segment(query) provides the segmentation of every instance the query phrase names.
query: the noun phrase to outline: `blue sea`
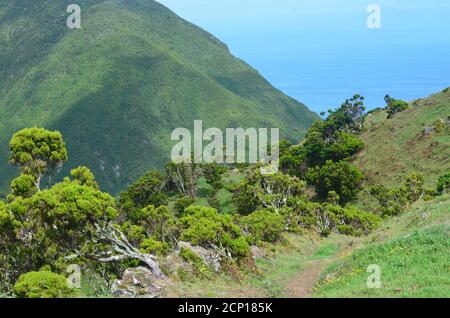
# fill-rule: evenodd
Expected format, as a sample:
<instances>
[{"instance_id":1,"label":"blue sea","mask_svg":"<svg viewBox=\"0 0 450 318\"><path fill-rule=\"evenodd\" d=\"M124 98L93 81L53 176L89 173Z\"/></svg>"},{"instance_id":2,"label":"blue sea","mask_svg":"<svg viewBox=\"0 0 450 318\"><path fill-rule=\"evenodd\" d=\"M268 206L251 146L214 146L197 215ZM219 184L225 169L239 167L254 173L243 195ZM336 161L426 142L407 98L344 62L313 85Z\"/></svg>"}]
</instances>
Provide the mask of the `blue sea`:
<instances>
[{"instance_id":1,"label":"blue sea","mask_svg":"<svg viewBox=\"0 0 450 318\"><path fill-rule=\"evenodd\" d=\"M212 1L198 0L160 0L182 17L206 29L228 45L234 55L244 60L256 69L277 88L305 104L316 113L338 107L343 101L357 93L365 96L368 109L384 106L384 96L388 94L397 99L411 100L428 96L450 86L450 1L434 0L384 0L380 1L350 0L281 0L277 1L259 0L216 0ZM368 28L366 22L372 12L367 12L367 6L374 3L379 5L381 29Z\"/></svg>"}]
</instances>

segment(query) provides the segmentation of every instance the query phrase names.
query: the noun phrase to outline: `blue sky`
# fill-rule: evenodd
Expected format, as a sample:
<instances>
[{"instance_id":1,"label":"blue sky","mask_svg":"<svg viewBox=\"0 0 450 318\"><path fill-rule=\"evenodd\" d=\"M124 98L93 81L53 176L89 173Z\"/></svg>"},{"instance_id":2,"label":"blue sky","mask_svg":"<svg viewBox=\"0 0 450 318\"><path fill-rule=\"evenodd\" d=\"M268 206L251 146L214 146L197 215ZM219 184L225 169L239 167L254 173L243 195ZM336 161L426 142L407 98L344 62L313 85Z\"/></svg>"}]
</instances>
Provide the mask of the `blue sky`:
<instances>
[{"instance_id":1,"label":"blue sky","mask_svg":"<svg viewBox=\"0 0 450 318\"><path fill-rule=\"evenodd\" d=\"M388 93L395 97L409 100L426 96L450 85L450 64L447 59L450 54L450 1L436 0L285 0L159 0L182 17L207 30L228 44L233 54L245 60L259 71L275 86L318 112L337 106L346 98L355 93L366 95L368 107L382 106L383 96ZM381 8L382 26L380 30L368 29L366 25L368 14L366 10L370 3L379 4Z\"/></svg>"}]
</instances>

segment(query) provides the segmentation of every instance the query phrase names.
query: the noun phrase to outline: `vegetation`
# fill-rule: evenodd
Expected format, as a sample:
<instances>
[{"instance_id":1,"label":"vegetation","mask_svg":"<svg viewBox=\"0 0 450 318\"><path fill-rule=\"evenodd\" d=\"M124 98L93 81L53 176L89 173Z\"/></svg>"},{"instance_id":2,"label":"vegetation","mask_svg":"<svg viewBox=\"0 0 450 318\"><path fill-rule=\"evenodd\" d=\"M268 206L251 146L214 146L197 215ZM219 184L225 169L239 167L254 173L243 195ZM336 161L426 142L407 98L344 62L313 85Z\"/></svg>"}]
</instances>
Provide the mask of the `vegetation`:
<instances>
[{"instance_id":1,"label":"vegetation","mask_svg":"<svg viewBox=\"0 0 450 318\"><path fill-rule=\"evenodd\" d=\"M0 35L0 60L2 64L0 84L0 116L2 123L0 130L0 190L5 192L14 176L14 170L7 166L7 142L13 133L21 128L37 126L59 131L63 134L71 156L60 175L68 175L71 169L83 165L91 169L102 189L116 195L150 169L162 170L170 157L171 133L177 127L192 128L194 119L202 119L204 126L224 129L228 127L279 127L284 137L294 142L301 139L317 116L303 105L274 88L253 68L230 53L226 45L209 33L182 19L156 1L82 0L82 28L75 31L66 27L67 1L27 1L3 0L0 5L0 13L2 24Z\"/></svg>"},{"instance_id":2,"label":"vegetation","mask_svg":"<svg viewBox=\"0 0 450 318\"><path fill-rule=\"evenodd\" d=\"M448 297L448 290L449 278L447 273L449 244L448 237L448 214L450 206L450 197L447 195L442 197L438 197L432 201L416 203L411 210L403 215L389 221L367 239L367 245L363 245L352 254L334 263L323 274L315 293L315 297ZM367 288L367 282L369 275L366 270L370 264L377 264L381 269L381 288Z\"/></svg>"},{"instance_id":3,"label":"vegetation","mask_svg":"<svg viewBox=\"0 0 450 318\"><path fill-rule=\"evenodd\" d=\"M21 275L14 287L15 294L19 297L24 298L64 298L73 295L74 290L70 288L67 283L67 280L64 276L47 271L31 272Z\"/></svg>"}]
</instances>

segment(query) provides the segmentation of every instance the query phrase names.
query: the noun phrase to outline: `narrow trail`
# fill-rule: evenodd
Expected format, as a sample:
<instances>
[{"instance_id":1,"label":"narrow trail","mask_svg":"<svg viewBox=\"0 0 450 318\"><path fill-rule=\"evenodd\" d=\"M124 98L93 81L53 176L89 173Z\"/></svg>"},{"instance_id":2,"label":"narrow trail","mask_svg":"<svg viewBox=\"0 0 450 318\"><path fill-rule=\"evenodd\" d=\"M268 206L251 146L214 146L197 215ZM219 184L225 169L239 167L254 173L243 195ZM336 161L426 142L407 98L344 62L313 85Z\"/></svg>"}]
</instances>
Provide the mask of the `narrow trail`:
<instances>
[{"instance_id":1,"label":"narrow trail","mask_svg":"<svg viewBox=\"0 0 450 318\"><path fill-rule=\"evenodd\" d=\"M315 286L319 281L321 275L328 265L345 255L349 253L355 249L353 240L349 245L345 246L343 249L333 256L328 258L316 260L310 260L304 270L297 273L293 278L286 286L287 296L293 298L311 298Z\"/></svg>"},{"instance_id":2,"label":"narrow trail","mask_svg":"<svg viewBox=\"0 0 450 318\"><path fill-rule=\"evenodd\" d=\"M288 292L288 297L295 298L310 298L314 287L320 278L321 274L328 264L332 263L332 260L320 260L316 261L313 261L308 265L306 269L296 274L294 278L287 284L286 288Z\"/></svg>"}]
</instances>

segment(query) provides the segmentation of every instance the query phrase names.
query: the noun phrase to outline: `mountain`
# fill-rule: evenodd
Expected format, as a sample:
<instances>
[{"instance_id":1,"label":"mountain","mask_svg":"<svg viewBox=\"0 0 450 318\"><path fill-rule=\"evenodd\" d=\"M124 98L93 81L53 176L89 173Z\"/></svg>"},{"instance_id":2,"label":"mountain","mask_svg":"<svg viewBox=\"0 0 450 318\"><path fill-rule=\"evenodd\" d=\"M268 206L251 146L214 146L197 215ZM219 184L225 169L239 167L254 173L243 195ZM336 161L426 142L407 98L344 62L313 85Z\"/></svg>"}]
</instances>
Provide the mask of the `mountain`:
<instances>
[{"instance_id":1,"label":"mountain","mask_svg":"<svg viewBox=\"0 0 450 318\"><path fill-rule=\"evenodd\" d=\"M300 103L277 90L249 65L232 55L226 45L210 34L179 17L162 5L153 0L79 0L75 2L81 7L81 29L70 29L65 25L69 14L65 11L72 0L3 0L0 5L0 189L5 189L17 172L7 164L9 139L14 132L24 127L37 126L61 131L68 147L69 159L60 175L66 174L69 169L83 164L93 170L103 190L116 193L150 168L161 168L169 158L171 146L170 133L177 127L191 128L195 119L202 119L204 127L278 127L282 138L299 141L317 116Z\"/></svg>"},{"instance_id":2,"label":"mountain","mask_svg":"<svg viewBox=\"0 0 450 318\"><path fill-rule=\"evenodd\" d=\"M439 176L450 171L450 87L443 91L426 98L415 100L410 103L408 109L397 114L389 120L385 111L381 110L368 115L362 137L366 148L357 156L355 163L364 173L366 177L366 183L361 194L362 202L368 202L369 198L368 191L373 184L382 184L388 187L398 186L404 178L413 172L421 173L424 177L426 186L430 188L434 187Z\"/></svg>"}]
</instances>

